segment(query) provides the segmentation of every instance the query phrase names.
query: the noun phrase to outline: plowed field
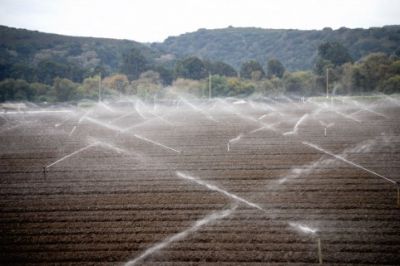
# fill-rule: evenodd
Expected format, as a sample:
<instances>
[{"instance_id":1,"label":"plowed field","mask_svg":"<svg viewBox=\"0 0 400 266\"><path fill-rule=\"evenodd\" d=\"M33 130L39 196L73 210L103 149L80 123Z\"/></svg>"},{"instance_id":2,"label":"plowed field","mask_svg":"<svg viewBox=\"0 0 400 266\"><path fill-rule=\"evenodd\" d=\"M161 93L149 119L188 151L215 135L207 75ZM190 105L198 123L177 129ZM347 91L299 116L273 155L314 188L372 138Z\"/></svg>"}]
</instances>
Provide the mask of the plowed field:
<instances>
[{"instance_id":1,"label":"plowed field","mask_svg":"<svg viewBox=\"0 0 400 266\"><path fill-rule=\"evenodd\" d=\"M184 100L148 105L139 101L124 103L101 103L90 108L32 108L23 112L0 112L0 264L5 265L268 265L356 264L398 265L400 261L400 210L397 184L400 180L400 104L386 99L363 101L342 98L327 102L312 100L305 103L299 101L266 99L257 101L215 100L208 102L191 102Z\"/></svg>"}]
</instances>

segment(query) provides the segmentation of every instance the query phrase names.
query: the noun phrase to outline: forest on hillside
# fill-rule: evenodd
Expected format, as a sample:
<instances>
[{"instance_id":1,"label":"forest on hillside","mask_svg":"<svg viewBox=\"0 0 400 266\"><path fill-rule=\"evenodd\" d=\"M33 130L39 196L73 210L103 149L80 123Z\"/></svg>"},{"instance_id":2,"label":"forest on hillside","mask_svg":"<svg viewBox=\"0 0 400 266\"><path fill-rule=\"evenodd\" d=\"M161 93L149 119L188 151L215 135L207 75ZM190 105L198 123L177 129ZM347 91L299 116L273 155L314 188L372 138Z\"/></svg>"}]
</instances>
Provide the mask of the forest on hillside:
<instances>
[{"instance_id":1,"label":"forest on hillside","mask_svg":"<svg viewBox=\"0 0 400 266\"><path fill-rule=\"evenodd\" d=\"M98 100L100 86L104 98L109 97L114 98L123 95L134 95L149 100L159 97L166 97L168 93L186 93L201 97L234 96L239 97L254 94L268 95L285 94L305 96L326 94L326 80L329 80L328 89L331 94L395 93L400 91L400 26L365 29L344 29L334 30L327 28L321 31L273 30L246 28L230 28L218 30L203 30L169 38L162 43L152 44L143 44L132 41L96 38L63 36L0 26L0 102L25 100L38 102L77 101L84 99Z\"/></svg>"},{"instance_id":2,"label":"forest on hillside","mask_svg":"<svg viewBox=\"0 0 400 266\"><path fill-rule=\"evenodd\" d=\"M192 55L211 60L223 61L238 69L244 61L256 60L266 69L268 60L274 58L280 60L289 71L308 70L312 68L317 57L317 49L320 44L329 41L340 42L349 52L355 62L370 53L381 52L390 55L400 56L400 26L386 26L381 28L357 29L342 28L335 30L326 27L322 30L299 30L248 28L236 28L232 27L212 30L201 29L195 32L188 33L175 37L170 37L161 43L156 43L151 46L167 53L171 53L182 56Z\"/></svg>"}]
</instances>

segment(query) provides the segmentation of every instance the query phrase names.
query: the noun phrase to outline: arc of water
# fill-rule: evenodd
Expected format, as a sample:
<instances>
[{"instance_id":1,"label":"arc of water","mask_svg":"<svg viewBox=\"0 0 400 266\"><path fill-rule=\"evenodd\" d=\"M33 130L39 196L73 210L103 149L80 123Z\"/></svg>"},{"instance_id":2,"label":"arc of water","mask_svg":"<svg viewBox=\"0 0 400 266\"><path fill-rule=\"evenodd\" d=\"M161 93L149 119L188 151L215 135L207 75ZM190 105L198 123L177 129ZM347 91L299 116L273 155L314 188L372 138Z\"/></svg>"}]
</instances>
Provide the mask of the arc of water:
<instances>
[{"instance_id":1,"label":"arc of water","mask_svg":"<svg viewBox=\"0 0 400 266\"><path fill-rule=\"evenodd\" d=\"M192 181L198 184L206 187L211 190L219 192L235 200L243 203L253 208L259 209L260 210L264 212L266 212L262 207L255 203L249 201L234 194L220 188L214 185L212 185L204 181L189 175L185 174L181 172L177 171L176 175L181 178Z\"/></svg>"},{"instance_id":2,"label":"arc of water","mask_svg":"<svg viewBox=\"0 0 400 266\"><path fill-rule=\"evenodd\" d=\"M286 132L282 134L284 135L288 135L297 134L298 130L298 128L303 121L310 115L308 114L304 114L297 122L294 127L292 131Z\"/></svg>"},{"instance_id":3,"label":"arc of water","mask_svg":"<svg viewBox=\"0 0 400 266\"><path fill-rule=\"evenodd\" d=\"M76 129L78 127L74 126L68 135L69 137L72 136L72 135Z\"/></svg>"},{"instance_id":4,"label":"arc of water","mask_svg":"<svg viewBox=\"0 0 400 266\"><path fill-rule=\"evenodd\" d=\"M293 222L289 222L289 225L297 230L298 230L305 233L309 234L313 234L317 233L318 229L314 228L312 228L308 226L301 224Z\"/></svg>"},{"instance_id":5,"label":"arc of water","mask_svg":"<svg viewBox=\"0 0 400 266\"><path fill-rule=\"evenodd\" d=\"M181 96L179 96L180 101L182 102L193 109L194 110L199 112L205 116L208 119L214 122L218 123L218 121L212 116L208 113L201 109L197 107Z\"/></svg>"},{"instance_id":6,"label":"arc of water","mask_svg":"<svg viewBox=\"0 0 400 266\"><path fill-rule=\"evenodd\" d=\"M92 118L88 116L87 116L82 119L85 120L86 120L92 123L100 126L103 127L110 129L114 131L121 132L124 130L116 126L109 124L103 122L96 119Z\"/></svg>"},{"instance_id":7,"label":"arc of water","mask_svg":"<svg viewBox=\"0 0 400 266\"><path fill-rule=\"evenodd\" d=\"M346 114L334 109L326 104L324 105L322 105L312 101L313 100L309 100L306 102L308 102L315 105L321 109L323 108L327 110L335 113L347 119L354 121L358 123L361 123L362 121L358 119L353 117L354 116L348 115Z\"/></svg>"},{"instance_id":8,"label":"arc of water","mask_svg":"<svg viewBox=\"0 0 400 266\"><path fill-rule=\"evenodd\" d=\"M329 128L335 125L333 122L329 123L323 122L325 121L320 120L320 122L319 120L320 124L326 128Z\"/></svg>"},{"instance_id":9,"label":"arc of water","mask_svg":"<svg viewBox=\"0 0 400 266\"><path fill-rule=\"evenodd\" d=\"M378 116L384 117L385 118L389 118L386 115L371 109L365 106L354 100L347 100L351 103L355 105L362 110L359 111L364 111L372 113Z\"/></svg>"},{"instance_id":10,"label":"arc of water","mask_svg":"<svg viewBox=\"0 0 400 266\"><path fill-rule=\"evenodd\" d=\"M309 142L303 141L302 143L317 150L327 154L348 164L363 170L374 175L379 177L393 184L397 184L397 182L396 181L386 177L376 172L366 168L363 166L355 163L339 155L335 154L320 147L314 144Z\"/></svg>"},{"instance_id":11,"label":"arc of water","mask_svg":"<svg viewBox=\"0 0 400 266\"><path fill-rule=\"evenodd\" d=\"M243 135L241 134L238 135L238 136L229 140L229 143L233 143L239 141Z\"/></svg>"},{"instance_id":12,"label":"arc of water","mask_svg":"<svg viewBox=\"0 0 400 266\"><path fill-rule=\"evenodd\" d=\"M110 124L115 123L115 122L127 117L128 117L134 114L135 113L137 112L135 111L131 111L133 112L129 112L124 114L120 116L110 120L109 123Z\"/></svg>"},{"instance_id":13,"label":"arc of water","mask_svg":"<svg viewBox=\"0 0 400 266\"><path fill-rule=\"evenodd\" d=\"M92 143L84 147L69 154L61 158L50 164L44 167L47 169L52 166L53 166L58 163L77 154L94 146L98 144L95 142L96 143Z\"/></svg>"},{"instance_id":14,"label":"arc of water","mask_svg":"<svg viewBox=\"0 0 400 266\"><path fill-rule=\"evenodd\" d=\"M141 136L137 134L134 134L135 137L145 141L161 147L175 152L177 153L181 153L181 151L175 149L160 143L153 140L151 140L145 137Z\"/></svg>"},{"instance_id":15,"label":"arc of water","mask_svg":"<svg viewBox=\"0 0 400 266\"><path fill-rule=\"evenodd\" d=\"M197 231L202 227L215 221L227 217L232 214L237 207L236 205L230 209L222 210L223 211L214 212L201 219L197 221L189 228L183 231L169 237L165 239L161 242L157 243L143 252L143 253L134 259L127 262L124 266L132 266L143 260L153 254L170 245L171 243L179 241L183 239L188 236L188 235Z\"/></svg>"},{"instance_id":16,"label":"arc of water","mask_svg":"<svg viewBox=\"0 0 400 266\"><path fill-rule=\"evenodd\" d=\"M103 102L101 101L97 104L100 105L109 111L113 113L115 113L115 110L114 110L109 106Z\"/></svg>"},{"instance_id":17,"label":"arc of water","mask_svg":"<svg viewBox=\"0 0 400 266\"><path fill-rule=\"evenodd\" d=\"M274 132L277 132L277 128L276 130L275 126L280 124L281 123L280 121L269 125L264 123L260 122L262 125L262 126L249 132L249 134L252 134L262 130L270 130Z\"/></svg>"}]
</instances>

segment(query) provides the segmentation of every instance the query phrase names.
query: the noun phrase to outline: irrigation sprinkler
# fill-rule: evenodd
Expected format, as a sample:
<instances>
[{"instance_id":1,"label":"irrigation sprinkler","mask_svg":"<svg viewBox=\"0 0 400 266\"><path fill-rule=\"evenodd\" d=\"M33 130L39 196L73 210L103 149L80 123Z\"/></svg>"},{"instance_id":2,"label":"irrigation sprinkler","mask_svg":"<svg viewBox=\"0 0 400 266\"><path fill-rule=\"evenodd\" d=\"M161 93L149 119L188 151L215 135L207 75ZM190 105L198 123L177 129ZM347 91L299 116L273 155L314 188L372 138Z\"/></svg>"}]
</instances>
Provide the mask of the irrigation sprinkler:
<instances>
[{"instance_id":1,"label":"irrigation sprinkler","mask_svg":"<svg viewBox=\"0 0 400 266\"><path fill-rule=\"evenodd\" d=\"M327 129L335 125L333 124L335 123L331 123L327 124L327 123L323 121L319 121L320 123L324 128L324 135L326 138L327 134Z\"/></svg>"},{"instance_id":2,"label":"irrigation sprinkler","mask_svg":"<svg viewBox=\"0 0 400 266\"><path fill-rule=\"evenodd\" d=\"M321 240L319 236L317 237L318 251L318 256L319 264L323 264L322 251L321 244Z\"/></svg>"},{"instance_id":3,"label":"irrigation sprinkler","mask_svg":"<svg viewBox=\"0 0 400 266\"><path fill-rule=\"evenodd\" d=\"M47 169L46 166L43 166L43 175L45 179L46 177L46 173Z\"/></svg>"},{"instance_id":4,"label":"irrigation sprinkler","mask_svg":"<svg viewBox=\"0 0 400 266\"><path fill-rule=\"evenodd\" d=\"M327 68L326 71L326 98L329 98L329 68Z\"/></svg>"},{"instance_id":5,"label":"irrigation sprinkler","mask_svg":"<svg viewBox=\"0 0 400 266\"><path fill-rule=\"evenodd\" d=\"M101 102L101 71L99 74L99 78L98 91L98 102Z\"/></svg>"},{"instance_id":6,"label":"irrigation sprinkler","mask_svg":"<svg viewBox=\"0 0 400 266\"><path fill-rule=\"evenodd\" d=\"M209 100L210 100L212 96L212 77L210 72L209 75L209 85L208 83L209 87L208 85L209 89L208 87L209 91L209 98L208 96Z\"/></svg>"},{"instance_id":7,"label":"irrigation sprinkler","mask_svg":"<svg viewBox=\"0 0 400 266\"><path fill-rule=\"evenodd\" d=\"M238 135L238 136L234 138L229 140L227 144L227 150L229 153L231 144L232 142L232 144L239 141L243 135L241 134Z\"/></svg>"},{"instance_id":8,"label":"irrigation sprinkler","mask_svg":"<svg viewBox=\"0 0 400 266\"><path fill-rule=\"evenodd\" d=\"M310 235L312 239L316 239L317 240L318 258L319 264L323 264L322 251L321 239L318 233L318 229L314 228L311 228L308 226L293 222L289 222L289 225L298 231L299 231L304 234L309 235Z\"/></svg>"}]
</instances>

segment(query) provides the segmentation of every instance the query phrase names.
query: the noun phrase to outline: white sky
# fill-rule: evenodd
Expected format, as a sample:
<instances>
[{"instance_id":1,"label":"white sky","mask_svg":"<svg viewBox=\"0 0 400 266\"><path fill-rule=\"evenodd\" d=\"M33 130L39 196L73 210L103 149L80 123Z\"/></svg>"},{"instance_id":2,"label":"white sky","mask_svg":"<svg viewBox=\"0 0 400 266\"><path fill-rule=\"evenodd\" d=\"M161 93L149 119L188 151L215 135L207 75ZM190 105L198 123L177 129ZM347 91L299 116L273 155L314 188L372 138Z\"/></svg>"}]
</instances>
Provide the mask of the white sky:
<instances>
[{"instance_id":1,"label":"white sky","mask_svg":"<svg viewBox=\"0 0 400 266\"><path fill-rule=\"evenodd\" d=\"M331 27L335 29L343 26L351 28L361 27L366 28L377 26L400 24L400 0L0 0L0 24L13 27L70 35L117 38L134 40L142 42L162 41L169 36L174 36L187 32L195 31L200 28L215 29L229 26L240 27L246 27L308 29L321 29L325 27Z\"/></svg>"}]
</instances>

